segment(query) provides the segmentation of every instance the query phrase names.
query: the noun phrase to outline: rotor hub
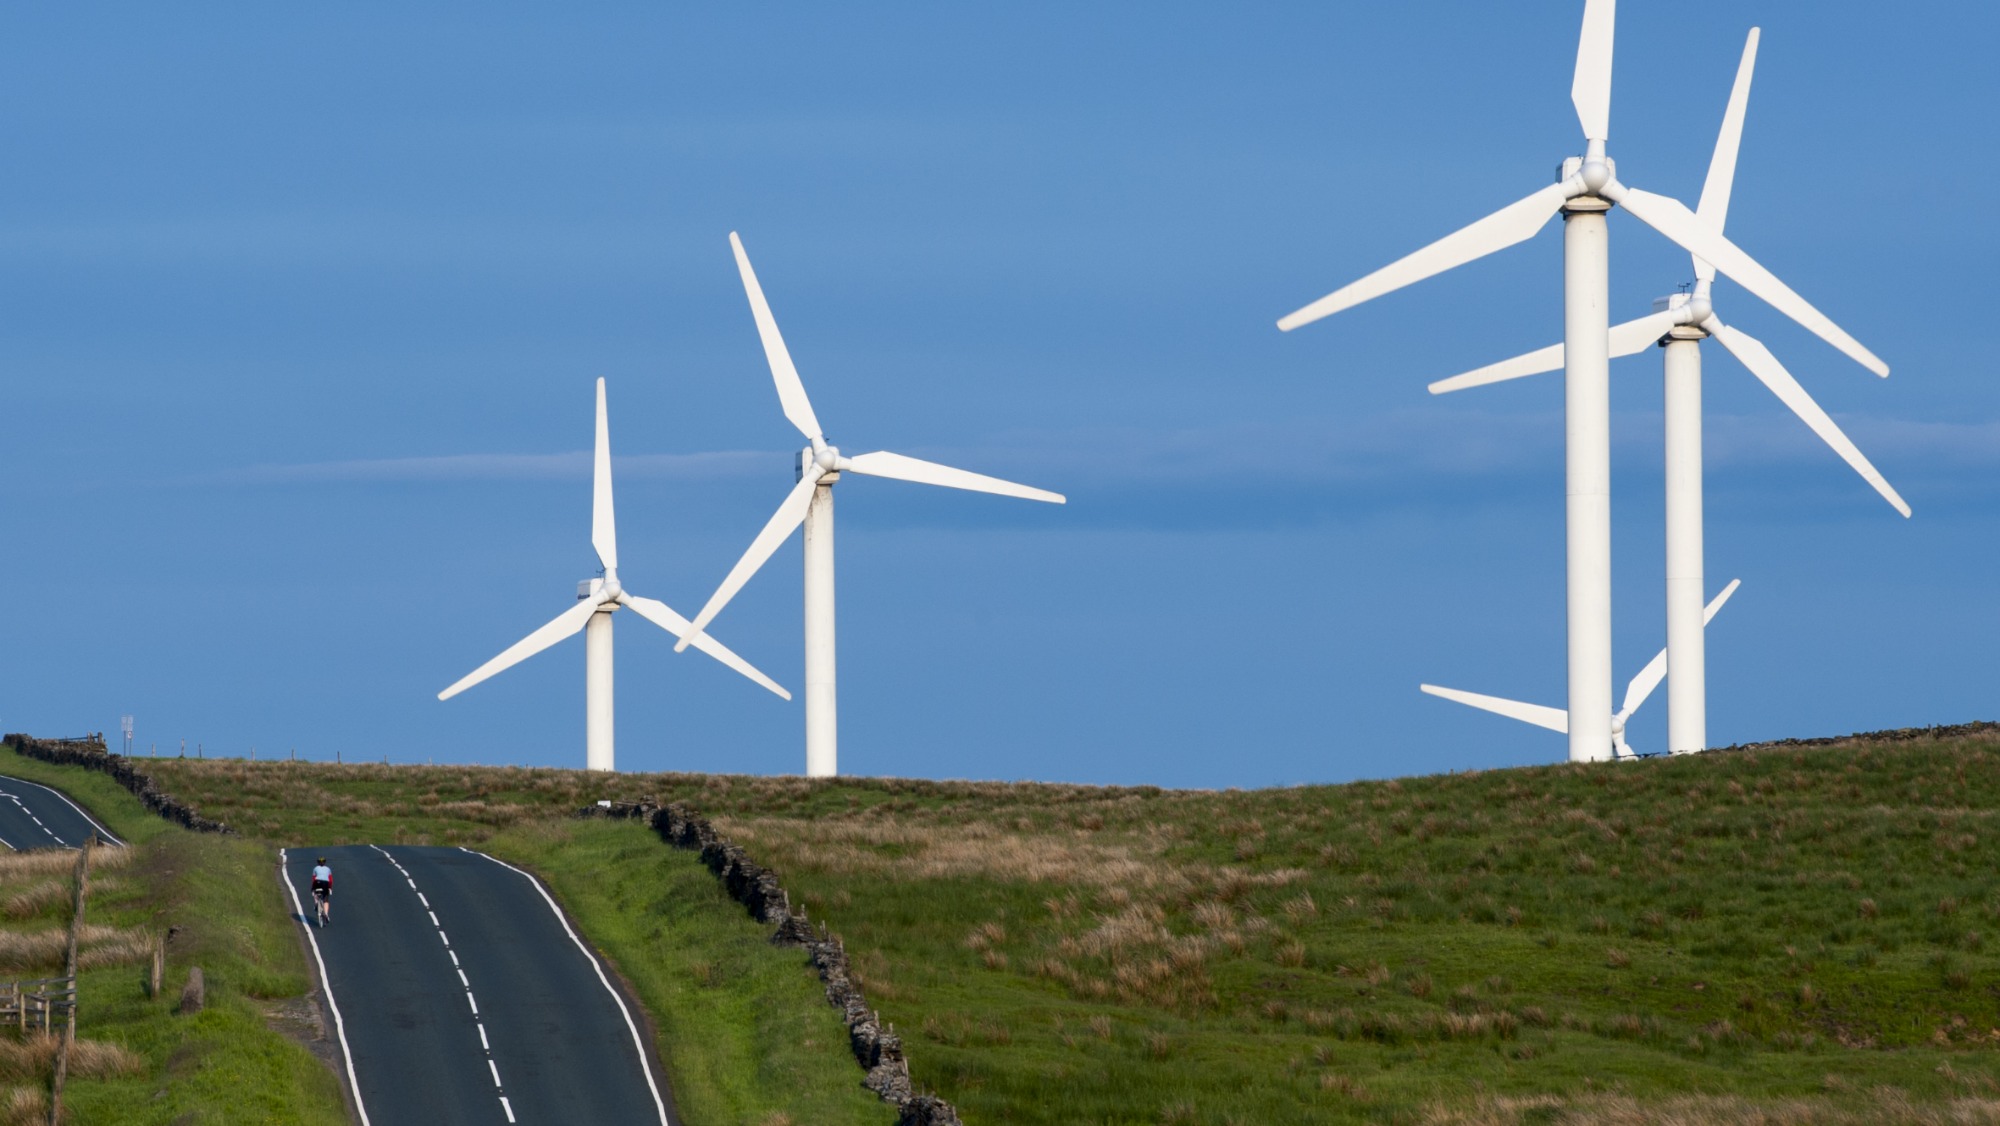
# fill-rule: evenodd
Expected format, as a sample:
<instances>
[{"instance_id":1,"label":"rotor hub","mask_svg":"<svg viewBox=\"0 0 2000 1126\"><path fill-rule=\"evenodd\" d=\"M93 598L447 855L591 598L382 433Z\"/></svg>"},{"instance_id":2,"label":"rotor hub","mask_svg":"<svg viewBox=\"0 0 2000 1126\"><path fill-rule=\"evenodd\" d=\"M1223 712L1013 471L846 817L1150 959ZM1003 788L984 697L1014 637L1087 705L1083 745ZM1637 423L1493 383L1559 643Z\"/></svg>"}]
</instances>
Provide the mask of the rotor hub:
<instances>
[{"instance_id":1,"label":"rotor hub","mask_svg":"<svg viewBox=\"0 0 2000 1126\"><path fill-rule=\"evenodd\" d=\"M823 472L834 472L838 470L841 458L838 447L828 444L820 447L814 451L813 460Z\"/></svg>"}]
</instances>

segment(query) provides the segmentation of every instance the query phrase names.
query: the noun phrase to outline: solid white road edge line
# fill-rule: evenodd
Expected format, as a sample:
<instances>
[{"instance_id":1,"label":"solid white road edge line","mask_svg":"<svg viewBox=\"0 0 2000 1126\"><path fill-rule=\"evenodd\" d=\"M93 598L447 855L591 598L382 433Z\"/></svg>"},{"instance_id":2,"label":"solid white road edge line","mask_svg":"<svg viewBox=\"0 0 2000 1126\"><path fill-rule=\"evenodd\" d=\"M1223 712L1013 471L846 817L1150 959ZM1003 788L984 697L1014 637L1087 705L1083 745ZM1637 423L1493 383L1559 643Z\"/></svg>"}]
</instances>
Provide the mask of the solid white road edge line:
<instances>
[{"instance_id":1,"label":"solid white road edge line","mask_svg":"<svg viewBox=\"0 0 2000 1126\"><path fill-rule=\"evenodd\" d=\"M35 783L17 779L7 778L6 781L21 781L28 785L45 790L55 796L73 809L89 824L93 826L102 838L122 848L127 843L117 837L88 813L58 790Z\"/></svg>"},{"instance_id":2,"label":"solid white road edge line","mask_svg":"<svg viewBox=\"0 0 2000 1126\"><path fill-rule=\"evenodd\" d=\"M351 1052L345 1035L343 1019L312 928L304 923L303 907L294 884L285 868L286 849L280 848L281 871L287 889L290 894L302 926L306 926L306 933L319 969L321 983L326 992L329 1007L333 1015L350 1089L362 1126L370 1126L370 1121L361 1098Z\"/></svg>"},{"instance_id":3,"label":"solid white road edge line","mask_svg":"<svg viewBox=\"0 0 2000 1126\"><path fill-rule=\"evenodd\" d=\"M609 980L600 962L579 937L562 910L538 879L524 870L486 854L460 846L462 851L479 856L519 874L530 883L546 902L578 949L585 957L620 1010L628 1027L657 1109L662 1126L675 1126L667 1113L642 1037L624 1000Z\"/></svg>"}]
</instances>

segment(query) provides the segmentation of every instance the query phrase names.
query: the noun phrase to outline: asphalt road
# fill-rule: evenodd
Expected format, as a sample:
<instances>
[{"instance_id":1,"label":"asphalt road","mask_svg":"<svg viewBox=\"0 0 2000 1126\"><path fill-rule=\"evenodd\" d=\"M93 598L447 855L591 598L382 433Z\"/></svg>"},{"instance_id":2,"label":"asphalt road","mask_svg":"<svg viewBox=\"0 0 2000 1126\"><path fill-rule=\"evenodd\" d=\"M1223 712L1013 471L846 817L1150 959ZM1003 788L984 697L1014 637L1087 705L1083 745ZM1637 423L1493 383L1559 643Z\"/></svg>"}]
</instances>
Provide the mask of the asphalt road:
<instances>
[{"instance_id":1,"label":"asphalt road","mask_svg":"<svg viewBox=\"0 0 2000 1126\"><path fill-rule=\"evenodd\" d=\"M124 844L59 791L25 780L0 775L0 844L17 851L51 847L80 848L89 835L95 831L100 841L118 845Z\"/></svg>"},{"instance_id":2,"label":"asphalt road","mask_svg":"<svg viewBox=\"0 0 2000 1126\"><path fill-rule=\"evenodd\" d=\"M535 879L485 855L457 848L345 846L283 853L284 869L303 923L313 916L309 876L316 856L328 857L335 889L329 926L308 928L347 1060L348 1082L368 1126L457 1123L597 1123L674 1125L655 1060L641 1042L636 1005L617 991Z\"/></svg>"}]
</instances>

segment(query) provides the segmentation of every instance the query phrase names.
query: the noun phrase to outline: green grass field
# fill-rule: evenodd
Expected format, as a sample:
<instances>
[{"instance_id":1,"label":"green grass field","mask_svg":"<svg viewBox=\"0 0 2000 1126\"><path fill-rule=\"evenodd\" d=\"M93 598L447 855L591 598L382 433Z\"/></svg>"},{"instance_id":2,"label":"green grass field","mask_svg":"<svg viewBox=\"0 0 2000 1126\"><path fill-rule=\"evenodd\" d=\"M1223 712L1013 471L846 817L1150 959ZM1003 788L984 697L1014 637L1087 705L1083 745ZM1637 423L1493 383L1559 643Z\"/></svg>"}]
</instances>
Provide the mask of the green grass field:
<instances>
[{"instance_id":1,"label":"green grass field","mask_svg":"<svg viewBox=\"0 0 2000 1126\"><path fill-rule=\"evenodd\" d=\"M85 947L79 986L79 1037L97 1049L98 1065L73 1074L64 1098L70 1121L137 1126L201 1126L249 1123L339 1124L346 1121L336 1078L304 1048L271 1027L272 1018L298 1009L309 987L306 966L274 873L271 850L244 840L189 833L158 819L107 778L84 770L54 767L0 750L0 771L62 787L131 844L127 856L105 856L94 877L85 920L120 932ZM67 872L74 853L32 853L0 858L0 941L65 928L68 919ZM45 1122L46 1057L19 1052L12 1068L0 1068L5 1114L16 1121ZM166 987L158 999L147 997L148 960L142 943L178 927L167 947ZM0 960L0 980L52 976L62 972L60 955ZM207 978L207 1008L194 1016L173 1012L189 968L198 964ZM51 860L62 873L37 871Z\"/></svg>"},{"instance_id":2,"label":"green grass field","mask_svg":"<svg viewBox=\"0 0 2000 1126\"><path fill-rule=\"evenodd\" d=\"M1999 741L1990 736L1940 742L1740 753L1242 792L672 775L591 776L575 771L164 760L151 764L164 787L208 813L271 840L477 843L548 866L552 839L630 864L673 851L617 826L546 825L598 797L684 800L780 874L795 897L844 936L872 1001L908 1040L913 1073L977 1123L2000 1121L2000 953L1984 939L2000 921ZM602 910L641 930L661 911L606 885ZM736 1014L747 1062L808 1033L750 1027ZM668 963L667 940L640 959ZM686 989L685 970L667 970L667 985Z\"/></svg>"}]
</instances>

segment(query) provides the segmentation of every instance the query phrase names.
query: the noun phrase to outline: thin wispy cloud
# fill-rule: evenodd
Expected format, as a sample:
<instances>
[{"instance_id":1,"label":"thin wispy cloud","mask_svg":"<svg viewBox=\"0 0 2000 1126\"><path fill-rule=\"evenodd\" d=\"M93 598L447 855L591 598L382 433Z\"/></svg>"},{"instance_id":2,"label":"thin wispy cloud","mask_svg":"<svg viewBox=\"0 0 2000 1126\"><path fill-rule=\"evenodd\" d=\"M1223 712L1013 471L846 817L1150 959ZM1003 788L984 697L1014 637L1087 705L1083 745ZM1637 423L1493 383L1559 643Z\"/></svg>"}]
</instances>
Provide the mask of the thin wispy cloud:
<instances>
[{"instance_id":1,"label":"thin wispy cloud","mask_svg":"<svg viewBox=\"0 0 2000 1126\"><path fill-rule=\"evenodd\" d=\"M592 454L587 450L548 454L475 454L261 464L183 477L168 483L187 486L302 484L382 484L505 481L587 481L591 474ZM714 451L679 454L646 454L614 457L615 472L620 479L708 480L749 477L768 472L774 455L764 451Z\"/></svg>"},{"instance_id":2,"label":"thin wispy cloud","mask_svg":"<svg viewBox=\"0 0 2000 1126\"><path fill-rule=\"evenodd\" d=\"M1043 430L1008 433L977 445L904 447L900 452L982 472L1018 476L1052 488L1127 487L1150 484L1218 484L1240 488L1357 485L1391 481L1492 481L1561 465L1560 413L1407 412L1341 420L1318 418L1165 430L1130 428ZM468 454L261 464L184 476L163 483L183 487L267 485L396 484L500 481L587 481L592 468L589 450L542 454ZM2000 421L1958 423L1858 417L1842 418L1843 427L1875 460L1921 475L2000 467ZM1706 465L1711 469L1821 465L1832 456L1814 434L1779 415L1712 415L1705 421ZM774 449L619 455L613 461L619 480L743 480L769 477L786 453ZM1630 470L1647 470L1657 459L1662 425L1658 413L1619 414L1614 422L1614 457Z\"/></svg>"}]
</instances>

